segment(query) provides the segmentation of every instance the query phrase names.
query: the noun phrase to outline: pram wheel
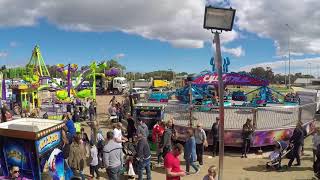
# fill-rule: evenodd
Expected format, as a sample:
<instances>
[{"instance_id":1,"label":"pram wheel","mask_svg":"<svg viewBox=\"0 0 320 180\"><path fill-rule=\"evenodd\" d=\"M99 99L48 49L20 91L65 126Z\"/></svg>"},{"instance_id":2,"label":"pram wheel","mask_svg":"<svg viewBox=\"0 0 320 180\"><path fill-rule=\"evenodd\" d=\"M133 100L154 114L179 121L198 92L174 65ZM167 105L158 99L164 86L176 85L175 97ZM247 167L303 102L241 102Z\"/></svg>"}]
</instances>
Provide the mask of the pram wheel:
<instances>
[{"instance_id":1,"label":"pram wheel","mask_svg":"<svg viewBox=\"0 0 320 180\"><path fill-rule=\"evenodd\" d=\"M266 169L269 170L270 169L270 165L266 164Z\"/></svg>"}]
</instances>

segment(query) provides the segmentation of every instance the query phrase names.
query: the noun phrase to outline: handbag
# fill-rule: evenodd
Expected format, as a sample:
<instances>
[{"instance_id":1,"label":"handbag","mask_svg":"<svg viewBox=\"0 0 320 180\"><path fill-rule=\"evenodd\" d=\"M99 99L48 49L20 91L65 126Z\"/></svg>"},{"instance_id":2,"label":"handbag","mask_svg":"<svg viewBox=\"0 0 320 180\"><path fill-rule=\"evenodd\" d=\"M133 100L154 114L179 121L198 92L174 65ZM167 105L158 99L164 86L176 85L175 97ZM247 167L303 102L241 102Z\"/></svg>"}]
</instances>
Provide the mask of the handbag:
<instances>
[{"instance_id":1,"label":"handbag","mask_svg":"<svg viewBox=\"0 0 320 180\"><path fill-rule=\"evenodd\" d=\"M205 147L208 147L208 142L206 138L203 143L204 148Z\"/></svg>"},{"instance_id":2,"label":"handbag","mask_svg":"<svg viewBox=\"0 0 320 180\"><path fill-rule=\"evenodd\" d=\"M133 166L131 161L129 161L128 175L130 176L134 176L137 174L135 174Z\"/></svg>"}]
</instances>

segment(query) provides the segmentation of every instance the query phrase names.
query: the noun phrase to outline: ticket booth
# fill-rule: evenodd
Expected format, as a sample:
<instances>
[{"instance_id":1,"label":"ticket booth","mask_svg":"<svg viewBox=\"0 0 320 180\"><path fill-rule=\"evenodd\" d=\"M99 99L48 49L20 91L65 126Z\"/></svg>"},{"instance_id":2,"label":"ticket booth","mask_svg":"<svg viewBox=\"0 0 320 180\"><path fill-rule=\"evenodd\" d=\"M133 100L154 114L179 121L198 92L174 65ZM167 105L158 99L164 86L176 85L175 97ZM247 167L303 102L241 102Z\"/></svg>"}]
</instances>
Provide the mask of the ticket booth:
<instances>
[{"instance_id":1,"label":"ticket booth","mask_svg":"<svg viewBox=\"0 0 320 180\"><path fill-rule=\"evenodd\" d=\"M49 169L53 180L64 179L64 161L62 153L59 149L61 149L62 139L61 130L64 125L63 121L40 119L23 118L21 119L15 120L3 123L0 124L0 160L1 166L5 175L8 176L9 174L10 167L15 166L19 167L21 176L29 179L40 180L42 179L42 174L45 168Z\"/></svg>"}]
</instances>

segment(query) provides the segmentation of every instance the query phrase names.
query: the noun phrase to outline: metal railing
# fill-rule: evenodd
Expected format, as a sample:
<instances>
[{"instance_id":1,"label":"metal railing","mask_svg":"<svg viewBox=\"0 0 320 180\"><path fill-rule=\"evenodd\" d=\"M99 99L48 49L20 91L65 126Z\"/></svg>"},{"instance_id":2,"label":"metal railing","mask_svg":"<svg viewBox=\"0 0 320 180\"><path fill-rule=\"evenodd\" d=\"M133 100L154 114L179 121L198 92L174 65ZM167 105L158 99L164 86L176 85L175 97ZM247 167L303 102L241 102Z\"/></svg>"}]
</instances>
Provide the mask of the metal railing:
<instances>
[{"instance_id":1,"label":"metal railing","mask_svg":"<svg viewBox=\"0 0 320 180\"><path fill-rule=\"evenodd\" d=\"M298 121L305 123L313 120L316 110L316 103L309 104L298 106L280 106L262 107L225 107L225 129L241 129L247 118L252 119L255 126L257 130L262 129L270 129L295 126ZM169 104L165 107L164 119L165 121L171 118L175 118L175 124L183 126L189 126L191 118L191 121L194 127L197 123L201 123L205 129L210 129L212 125L215 120L215 118L219 116L219 112L218 107L213 107L202 105L196 105L190 106L186 104Z\"/></svg>"}]
</instances>

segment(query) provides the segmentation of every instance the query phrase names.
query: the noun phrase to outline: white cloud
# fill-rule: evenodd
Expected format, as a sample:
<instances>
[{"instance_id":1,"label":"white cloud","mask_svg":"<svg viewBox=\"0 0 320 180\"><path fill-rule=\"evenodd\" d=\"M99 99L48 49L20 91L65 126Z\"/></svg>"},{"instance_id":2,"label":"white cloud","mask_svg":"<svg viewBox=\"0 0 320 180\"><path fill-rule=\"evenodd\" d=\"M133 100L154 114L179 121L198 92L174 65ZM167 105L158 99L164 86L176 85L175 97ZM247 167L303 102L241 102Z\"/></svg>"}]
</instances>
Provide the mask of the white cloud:
<instances>
[{"instance_id":1,"label":"white cloud","mask_svg":"<svg viewBox=\"0 0 320 180\"><path fill-rule=\"evenodd\" d=\"M320 15L319 11L320 5L319 0L306 0L302 1L294 0L282 0L277 2L268 0L230 0L231 4L233 8L237 9L236 16L236 24L240 29L257 34L261 37L265 37L273 39L278 55L283 55L288 53L288 46L289 32L290 34L290 49L293 54L320 54L320 22L319 24ZM286 26L287 23L290 27Z\"/></svg>"},{"instance_id":2,"label":"white cloud","mask_svg":"<svg viewBox=\"0 0 320 180\"><path fill-rule=\"evenodd\" d=\"M303 72L311 74L310 73L310 66L311 68L311 73L312 75L316 75L318 72L318 68L320 71L320 57L315 57L313 58L291 59L291 61L290 66L292 70L291 73L298 72ZM236 71L245 71L249 72L252 68L261 67L265 67L263 68L270 67L271 67L274 72L279 73L284 73L285 71L285 65L288 73L288 59L281 59L283 60L275 61L267 61L263 63L253 64L241 67L240 68L240 69Z\"/></svg>"},{"instance_id":3,"label":"white cloud","mask_svg":"<svg viewBox=\"0 0 320 180\"><path fill-rule=\"evenodd\" d=\"M8 56L8 52L4 51L0 51L0 58L4 58Z\"/></svg>"},{"instance_id":4,"label":"white cloud","mask_svg":"<svg viewBox=\"0 0 320 180\"><path fill-rule=\"evenodd\" d=\"M245 52L241 46L234 48L227 48L223 46L221 48L222 53L223 52L228 53L236 57L244 56L245 54Z\"/></svg>"},{"instance_id":5,"label":"white cloud","mask_svg":"<svg viewBox=\"0 0 320 180\"><path fill-rule=\"evenodd\" d=\"M9 44L10 47L16 47L20 44L19 43L15 41L11 41Z\"/></svg>"},{"instance_id":6,"label":"white cloud","mask_svg":"<svg viewBox=\"0 0 320 180\"><path fill-rule=\"evenodd\" d=\"M115 56L116 59L120 59L126 56L124 53L120 53Z\"/></svg>"},{"instance_id":7,"label":"white cloud","mask_svg":"<svg viewBox=\"0 0 320 180\"><path fill-rule=\"evenodd\" d=\"M209 41L213 37L211 32L203 29L203 19L206 0L126 0L120 2L113 0L70 0L66 1L44 0L30 0L21 2L20 0L0 0L0 26L30 26L35 25L40 18L45 19L63 29L71 31L121 31L127 33L139 35L148 39L154 39L169 43L176 47L191 48L202 48L205 41ZM226 43L238 38L238 33L234 31L223 33L221 37L221 42ZM221 3L221 0L209 0L213 3Z\"/></svg>"}]
</instances>

